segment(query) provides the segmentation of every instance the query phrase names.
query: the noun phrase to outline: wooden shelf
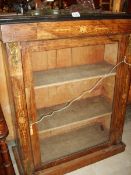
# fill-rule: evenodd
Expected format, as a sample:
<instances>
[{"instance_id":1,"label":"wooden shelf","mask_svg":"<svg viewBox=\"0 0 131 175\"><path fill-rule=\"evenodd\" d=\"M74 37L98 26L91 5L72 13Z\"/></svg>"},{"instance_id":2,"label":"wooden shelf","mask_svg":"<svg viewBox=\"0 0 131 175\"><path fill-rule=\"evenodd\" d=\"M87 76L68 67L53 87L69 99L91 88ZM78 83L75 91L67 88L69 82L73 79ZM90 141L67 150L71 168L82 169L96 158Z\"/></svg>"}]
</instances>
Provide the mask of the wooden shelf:
<instances>
[{"instance_id":1,"label":"wooden shelf","mask_svg":"<svg viewBox=\"0 0 131 175\"><path fill-rule=\"evenodd\" d=\"M109 136L109 134L107 130L102 130L100 126L101 125L94 125L92 126L87 126L71 132L70 133L66 133L62 135L52 137L44 139L40 139L41 155L42 161L43 163L57 159L71 154L91 147L102 143L108 140Z\"/></svg>"},{"instance_id":2,"label":"wooden shelf","mask_svg":"<svg viewBox=\"0 0 131 175\"><path fill-rule=\"evenodd\" d=\"M113 66L104 61L98 64L84 65L74 67L62 68L56 69L52 69L45 71L34 72L33 76L34 78L34 84L36 89L41 87L42 86L53 86L57 84L62 84L68 82L66 83L82 80L96 77L100 77L103 75L107 73L111 70ZM114 74L116 73L112 73L112 75Z\"/></svg>"},{"instance_id":3,"label":"wooden shelf","mask_svg":"<svg viewBox=\"0 0 131 175\"><path fill-rule=\"evenodd\" d=\"M103 126L105 119L109 121L110 120L111 112L111 104L110 102L106 100L106 98L98 96L99 97L94 97L86 99L83 99L75 102L68 108L63 111L60 112L55 114L53 117L48 117L44 119L43 120L39 125L38 123L39 135L40 133L43 138L49 137L67 132L74 130L93 123L101 123ZM39 110L38 112L38 116L40 116L41 114L45 114L44 115L52 113L52 111L59 109L63 106L65 106L65 104L61 105L58 105L54 107L47 108Z\"/></svg>"}]
</instances>

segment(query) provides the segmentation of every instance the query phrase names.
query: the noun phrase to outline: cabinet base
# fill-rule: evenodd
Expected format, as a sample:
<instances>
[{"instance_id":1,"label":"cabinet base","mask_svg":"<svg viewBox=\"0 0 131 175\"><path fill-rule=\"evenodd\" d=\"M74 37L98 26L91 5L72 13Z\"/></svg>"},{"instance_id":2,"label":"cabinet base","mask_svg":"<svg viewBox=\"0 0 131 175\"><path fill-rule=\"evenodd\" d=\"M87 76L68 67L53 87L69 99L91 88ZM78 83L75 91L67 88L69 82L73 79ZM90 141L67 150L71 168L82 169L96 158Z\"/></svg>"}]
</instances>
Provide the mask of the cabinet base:
<instances>
[{"instance_id":1,"label":"cabinet base","mask_svg":"<svg viewBox=\"0 0 131 175\"><path fill-rule=\"evenodd\" d=\"M56 166L42 170L35 172L35 175L62 175L83 167L96 162L104 159L119 153L124 151L125 149L125 144L121 142L121 143L117 145L113 145L107 148L102 149L93 153L91 153L87 155L81 157L70 161L65 163L60 164Z\"/></svg>"},{"instance_id":2,"label":"cabinet base","mask_svg":"<svg viewBox=\"0 0 131 175\"><path fill-rule=\"evenodd\" d=\"M15 160L17 164L18 171L20 175L24 175L24 172L21 160L20 159L18 151L17 146L13 146L12 149L14 156Z\"/></svg>"}]
</instances>

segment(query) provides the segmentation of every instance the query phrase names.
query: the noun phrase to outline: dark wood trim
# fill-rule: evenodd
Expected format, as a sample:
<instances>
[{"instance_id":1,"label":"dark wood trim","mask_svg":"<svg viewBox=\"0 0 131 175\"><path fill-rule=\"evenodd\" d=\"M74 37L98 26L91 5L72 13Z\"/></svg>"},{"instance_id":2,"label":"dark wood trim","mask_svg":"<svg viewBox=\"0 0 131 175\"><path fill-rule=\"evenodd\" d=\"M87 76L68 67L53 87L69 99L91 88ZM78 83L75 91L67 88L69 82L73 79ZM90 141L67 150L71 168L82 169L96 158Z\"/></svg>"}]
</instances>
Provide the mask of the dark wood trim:
<instances>
[{"instance_id":1,"label":"dark wood trim","mask_svg":"<svg viewBox=\"0 0 131 175\"><path fill-rule=\"evenodd\" d=\"M59 164L68 162L74 159L76 159L83 156L90 154L94 152L100 151L102 149L109 148L111 145L109 141L106 142L101 144L93 147L89 148L86 149L72 154L68 156L63 157L65 158L60 158L54 161L48 163L42 164L41 164L39 168L36 168L36 170L40 170L41 168L41 167L45 169L50 168L54 166L59 165Z\"/></svg>"},{"instance_id":2,"label":"dark wood trim","mask_svg":"<svg viewBox=\"0 0 131 175\"><path fill-rule=\"evenodd\" d=\"M104 159L111 156L121 152L125 150L125 144L121 143L120 144L111 146L107 148L102 149L98 151L94 152L90 154L88 154L79 158L77 158L68 162L60 164L61 165L57 165L51 168L49 168L36 172L35 175L62 175L69 172L73 171L84 166L87 166L88 165Z\"/></svg>"}]
</instances>

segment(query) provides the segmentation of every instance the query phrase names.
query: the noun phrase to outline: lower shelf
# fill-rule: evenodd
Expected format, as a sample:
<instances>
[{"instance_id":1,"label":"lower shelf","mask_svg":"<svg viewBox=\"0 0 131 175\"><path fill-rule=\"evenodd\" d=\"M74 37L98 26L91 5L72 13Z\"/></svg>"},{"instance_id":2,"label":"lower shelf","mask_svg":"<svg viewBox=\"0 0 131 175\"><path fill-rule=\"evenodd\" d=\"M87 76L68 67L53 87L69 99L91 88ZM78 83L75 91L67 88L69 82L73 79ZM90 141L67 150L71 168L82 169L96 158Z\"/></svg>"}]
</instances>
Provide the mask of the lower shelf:
<instances>
[{"instance_id":1,"label":"lower shelf","mask_svg":"<svg viewBox=\"0 0 131 175\"><path fill-rule=\"evenodd\" d=\"M101 96L95 96L97 97L92 97L76 101L68 108L61 112L57 113L53 116L45 118L43 120L38 126L40 142L41 153L42 161L43 163L47 163L80 151L87 149L105 142L108 141L109 137L110 125L111 111L111 102L106 99L105 97ZM63 106L65 106L65 104L61 105L55 106L49 108L45 108L38 111L38 115L44 114L45 115L50 114L55 110L59 109Z\"/></svg>"},{"instance_id":2,"label":"lower shelf","mask_svg":"<svg viewBox=\"0 0 131 175\"><path fill-rule=\"evenodd\" d=\"M55 160L62 157L67 156L73 153L79 152L80 151L102 143L108 140L109 138L109 134L108 130L104 129L101 128L101 125L97 124L98 125L93 125L84 127L77 130L60 135L44 139L41 138L40 141L41 152L42 162L45 163Z\"/></svg>"},{"instance_id":3,"label":"lower shelf","mask_svg":"<svg viewBox=\"0 0 131 175\"><path fill-rule=\"evenodd\" d=\"M55 113L53 116L45 118L43 120L38 126L39 134L44 138L50 137L56 135L64 133L69 132L72 130L74 130L93 123L100 123L103 125L107 125L104 127L108 128L110 127L111 109L111 104L105 97L97 96L98 97L93 97L80 100L75 102L68 108L58 113ZM58 105L53 107L42 109L38 111L38 115L39 117L42 113L44 115L53 113L51 112L53 111L62 108L62 106L65 106L65 104L63 105Z\"/></svg>"}]
</instances>

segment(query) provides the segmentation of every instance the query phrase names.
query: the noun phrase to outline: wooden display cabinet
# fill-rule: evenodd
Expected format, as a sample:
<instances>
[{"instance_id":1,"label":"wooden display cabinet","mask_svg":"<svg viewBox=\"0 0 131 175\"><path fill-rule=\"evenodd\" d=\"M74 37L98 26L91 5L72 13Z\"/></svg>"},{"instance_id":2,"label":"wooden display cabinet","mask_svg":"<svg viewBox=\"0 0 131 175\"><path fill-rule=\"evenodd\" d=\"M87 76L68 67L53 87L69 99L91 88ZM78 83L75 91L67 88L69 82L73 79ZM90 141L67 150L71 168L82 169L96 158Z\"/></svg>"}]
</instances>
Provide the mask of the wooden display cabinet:
<instances>
[{"instance_id":1,"label":"wooden display cabinet","mask_svg":"<svg viewBox=\"0 0 131 175\"><path fill-rule=\"evenodd\" d=\"M107 20L82 20L51 22L41 22L1 25L1 38L3 45L6 54L3 54L9 73L8 77L11 82L12 93L15 111L16 131L17 138L16 141L20 159L24 168L24 174L38 174L51 175L63 174L113 155L120 152L124 151L125 146L122 142L122 136L126 106L129 88L130 78L130 67L127 63L131 63L131 60L127 52L127 48L131 31L131 20L127 19L109 19ZM52 115L52 111L57 111L63 108L64 109ZM43 115L46 116L39 122ZM126 55L126 63L123 62ZM116 68L112 68L118 64Z\"/></svg>"}]
</instances>

